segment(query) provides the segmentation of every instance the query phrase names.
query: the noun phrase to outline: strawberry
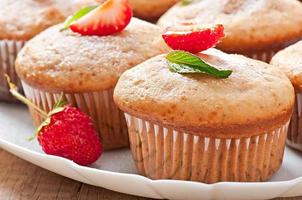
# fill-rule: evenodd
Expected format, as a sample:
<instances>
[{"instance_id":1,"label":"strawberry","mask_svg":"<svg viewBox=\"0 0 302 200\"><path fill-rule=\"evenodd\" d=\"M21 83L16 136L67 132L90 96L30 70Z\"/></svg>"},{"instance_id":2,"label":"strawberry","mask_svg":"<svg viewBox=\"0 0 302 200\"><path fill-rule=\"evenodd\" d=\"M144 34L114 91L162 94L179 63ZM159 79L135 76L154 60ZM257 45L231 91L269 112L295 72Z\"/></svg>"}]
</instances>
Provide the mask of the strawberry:
<instances>
[{"instance_id":1,"label":"strawberry","mask_svg":"<svg viewBox=\"0 0 302 200\"><path fill-rule=\"evenodd\" d=\"M89 165L95 162L99 158L102 153L102 146L93 125L91 118L87 115L78 109L74 107L69 106L65 106L60 108L57 108L51 112L49 117L40 129L37 135L39 143L42 147L43 151L47 154L63 157L71 160L80 165Z\"/></svg>"},{"instance_id":2,"label":"strawberry","mask_svg":"<svg viewBox=\"0 0 302 200\"><path fill-rule=\"evenodd\" d=\"M15 85L11 83L9 77L7 76L8 81L12 95L27 105L34 109L42 116L46 118L46 119L37 130L36 135L30 139L37 137L38 141L45 153L69 159L80 165L89 165L95 162L101 155L103 151L102 145L94 128L90 117L76 108L68 105L64 105L63 101L58 101L54 107L54 109L48 113L46 113L20 94L19 94Z\"/></svg>"},{"instance_id":3,"label":"strawberry","mask_svg":"<svg viewBox=\"0 0 302 200\"><path fill-rule=\"evenodd\" d=\"M197 53L205 50L210 48L214 46L218 43L220 39L224 37L224 29L223 25L216 25L212 27L201 27L197 25L190 23L184 23L179 26L166 29L167 30L162 36L168 46L174 50L180 50L187 51L191 53Z\"/></svg>"},{"instance_id":4,"label":"strawberry","mask_svg":"<svg viewBox=\"0 0 302 200\"><path fill-rule=\"evenodd\" d=\"M79 17L74 17L75 21L71 23L69 21L70 26L69 26L72 31L79 33L82 35L90 35L105 36L114 34L120 32L130 23L132 16L132 10L127 0L108 0L96 8L92 9L87 12L83 11L83 16Z\"/></svg>"}]
</instances>

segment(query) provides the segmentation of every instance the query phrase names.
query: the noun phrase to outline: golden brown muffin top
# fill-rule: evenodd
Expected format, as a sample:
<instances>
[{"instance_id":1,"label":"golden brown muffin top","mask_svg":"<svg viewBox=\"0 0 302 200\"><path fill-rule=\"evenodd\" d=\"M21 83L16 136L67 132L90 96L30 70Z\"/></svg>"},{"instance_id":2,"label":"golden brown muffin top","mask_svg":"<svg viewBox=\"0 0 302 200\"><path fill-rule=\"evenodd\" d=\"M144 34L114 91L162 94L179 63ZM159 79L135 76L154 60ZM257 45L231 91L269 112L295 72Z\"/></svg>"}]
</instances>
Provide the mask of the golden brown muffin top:
<instances>
[{"instance_id":1,"label":"golden brown muffin top","mask_svg":"<svg viewBox=\"0 0 302 200\"><path fill-rule=\"evenodd\" d=\"M160 28L154 25L135 18L133 18L131 22L125 30L115 35L101 37L97 36L82 36L69 30L61 32L62 25L58 25L50 28L38 35L27 43L18 56L16 63L16 69L20 78L29 84L47 91L81 92L96 91L107 89L114 87L120 75L126 70L156 55L166 52L167 48L162 41Z\"/></svg>"},{"instance_id":2,"label":"golden brown muffin top","mask_svg":"<svg viewBox=\"0 0 302 200\"><path fill-rule=\"evenodd\" d=\"M170 71L164 55L160 55L149 60L125 72L119 80L114 93L114 99L118 106L127 113L146 120L190 133L191 132L199 134L214 134L219 137L231 137L256 135L269 130L273 130L285 124L290 118L294 102L294 90L289 80L282 72L267 64L238 55L230 55L213 49L201 53L197 55L208 63L222 69L229 69L233 70L233 74L227 79L218 79L199 74L184 75L176 73Z\"/></svg>"},{"instance_id":3,"label":"golden brown muffin top","mask_svg":"<svg viewBox=\"0 0 302 200\"><path fill-rule=\"evenodd\" d=\"M146 20L155 22L157 19L171 7L178 2L180 1L178 0L129 0L129 4L131 5L134 15L135 16ZM106 1L104 0L98 0L96 1L102 2Z\"/></svg>"},{"instance_id":4,"label":"golden brown muffin top","mask_svg":"<svg viewBox=\"0 0 302 200\"><path fill-rule=\"evenodd\" d=\"M184 6L179 3L170 9L159 21L159 25L163 27L173 26L172 25L181 21L193 21L203 24L224 24L226 31L226 38L217 46L221 49L228 52L248 52L258 50L263 50L281 46L284 46L284 43L295 41L302 38L302 3L295 0L210 0L195 0L191 4Z\"/></svg>"},{"instance_id":5,"label":"golden brown muffin top","mask_svg":"<svg viewBox=\"0 0 302 200\"><path fill-rule=\"evenodd\" d=\"M0 25L1 29L0 34L0 39L17 40L28 40L45 29L51 26L59 23L65 20L65 18L72 14L79 9L85 6L90 5L94 5L96 4L94 0L0 0Z\"/></svg>"},{"instance_id":6,"label":"golden brown muffin top","mask_svg":"<svg viewBox=\"0 0 302 200\"><path fill-rule=\"evenodd\" d=\"M281 51L274 56L271 62L271 64L275 65L287 75L296 89L302 91L302 41L301 41Z\"/></svg>"},{"instance_id":7,"label":"golden brown muffin top","mask_svg":"<svg viewBox=\"0 0 302 200\"><path fill-rule=\"evenodd\" d=\"M149 20L155 20L157 19L166 11L172 6L180 0L129 0L129 2L133 9L134 14L138 17Z\"/></svg>"}]
</instances>

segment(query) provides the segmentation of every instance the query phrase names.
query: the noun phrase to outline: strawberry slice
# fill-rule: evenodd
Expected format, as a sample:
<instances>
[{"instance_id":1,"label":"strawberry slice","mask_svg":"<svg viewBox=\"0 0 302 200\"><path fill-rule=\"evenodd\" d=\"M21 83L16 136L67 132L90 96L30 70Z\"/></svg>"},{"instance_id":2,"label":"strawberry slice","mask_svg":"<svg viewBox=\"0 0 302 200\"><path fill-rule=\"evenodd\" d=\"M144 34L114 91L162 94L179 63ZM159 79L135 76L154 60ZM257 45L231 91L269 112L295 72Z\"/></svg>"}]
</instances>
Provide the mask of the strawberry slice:
<instances>
[{"instance_id":1,"label":"strawberry slice","mask_svg":"<svg viewBox=\"0 0 302 200\"><path fill-rule=\"evenodd\" d=\"M132 16L132 10L127 0L107 0L101 5L88 13L74 22L70 25L70 29L75 32L79 33L82 35L90 35L105 36L114 34L120 32L130 23Z\"/></svg>"},{"instance_id":2,"label":"strawberry slice","mask_svg":"<svg viewBox=\"0 0 302 200\"><path fill-rule=\"evenodd\" d=\"M197 53L203 51L212 47L216 45L224 36L224 29L223 25L216 25L212 27L208 26L200 26L190 23L182 23L181 25L174 27L168 28L166 32L162 36L168 46L174 50L182 50L187 51L191 53Z\"/></svg>"}]
</instances>

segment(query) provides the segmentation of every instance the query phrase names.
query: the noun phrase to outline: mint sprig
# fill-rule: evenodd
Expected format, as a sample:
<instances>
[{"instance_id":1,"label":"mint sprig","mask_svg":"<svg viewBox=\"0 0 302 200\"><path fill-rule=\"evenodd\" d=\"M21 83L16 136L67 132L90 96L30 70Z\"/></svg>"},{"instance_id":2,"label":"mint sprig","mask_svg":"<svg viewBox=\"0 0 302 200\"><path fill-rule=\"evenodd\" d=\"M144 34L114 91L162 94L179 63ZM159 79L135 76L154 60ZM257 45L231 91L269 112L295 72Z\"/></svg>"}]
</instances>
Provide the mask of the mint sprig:
<instances>
[{"instance_id":1,"label":"mint sprig","mask_svg":"<svg viewBox=\"0 0 302 200\"><path fill-rule=\"evenodd\" d=\"M67 19L64 24L64 27L60 30L62 31L67 30L72 24L72 23L88 14L89 13L93 10L99 6L89 6L84 8L83 8L77 12L73 15L67 18Z\"/></svg>"},{"instance_id":2,"label":"mint sprig","mask_svg":"<svg viewBox=\"0 0 302 200\"><path fill-rule=\"evenodd\" d=\"M166 57L170 70L177 73L184 74L206 74L212 76L216 78L227 78L232 74L232 70L220 70L203 61L202 59L197 56L188 52L182 51L171 51Z\"/></svg>"}]
</instances>

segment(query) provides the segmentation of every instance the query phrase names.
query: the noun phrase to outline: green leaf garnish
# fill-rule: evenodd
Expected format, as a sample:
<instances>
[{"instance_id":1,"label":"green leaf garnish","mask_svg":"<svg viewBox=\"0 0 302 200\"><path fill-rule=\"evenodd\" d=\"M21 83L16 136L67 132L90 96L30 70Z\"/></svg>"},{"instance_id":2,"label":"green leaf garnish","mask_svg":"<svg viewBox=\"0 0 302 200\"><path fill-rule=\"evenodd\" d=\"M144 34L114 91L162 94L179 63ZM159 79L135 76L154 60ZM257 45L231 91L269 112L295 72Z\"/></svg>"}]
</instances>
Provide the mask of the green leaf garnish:
<instances>
[{"instance_id":1,"label":"green leaf garnish","mask_svg":"<svg viewBox=\"0 0 302 200\"><path fill-rule=\"evenodd\" d=\"M73 22L83 17L89 13L93 10L99 6L89 6L84 8L83 8L77 12L73 15L67 18L67 19L64 24L64 27L60 30L62 31L67 30Z\"/></svg>"},{"instance_id":2,"label":"green leaf garnish","mask_svg":"<svg viewBox=\"0 0 302 200\"><path fill-rule=\"evenodd\" d=\"M171 51L166 57L167 61L168 59L168 64L171 71L174 72L182 74L192 74L197 73L206 74L212 76L216 78L227 78L232 74L232 70L220 70L203 61L197 56L188 52L182 51Z\"/></svg>"}]
</instances>

